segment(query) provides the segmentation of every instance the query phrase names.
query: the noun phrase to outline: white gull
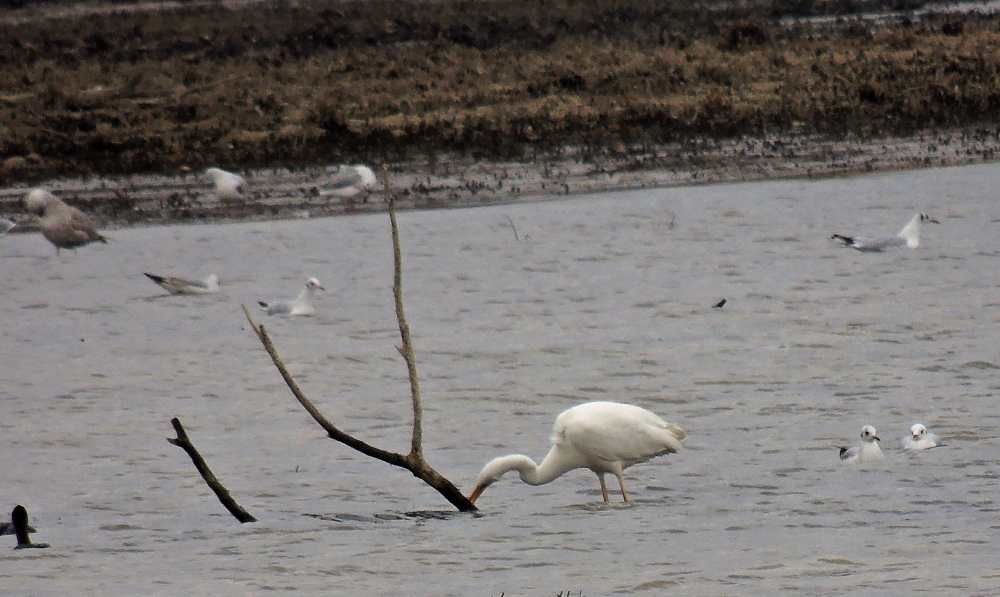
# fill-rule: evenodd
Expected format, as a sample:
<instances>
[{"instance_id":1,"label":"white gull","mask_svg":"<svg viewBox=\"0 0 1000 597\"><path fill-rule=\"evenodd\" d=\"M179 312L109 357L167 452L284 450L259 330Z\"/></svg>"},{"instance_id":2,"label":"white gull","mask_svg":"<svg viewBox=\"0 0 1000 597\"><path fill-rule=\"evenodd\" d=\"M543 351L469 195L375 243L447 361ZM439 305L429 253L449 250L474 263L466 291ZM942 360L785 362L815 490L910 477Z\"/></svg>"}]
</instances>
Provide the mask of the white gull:
<instances>
[{"instance_id":1,"label":"white gull","mask_svg":"<svg viewBox=\"0 0 1000 597\"><path fill-rule=\"evenodd\" d=\"M218 275L212 274L202 281L189 280L181 277L165 276L144 272L144 275L173 295L188 294L203 294L218 293L220 288Z\"/></svg>"},{"instance_id":2,"label":"white gull","mask_svg":"<svg viewBox=\"0 0 1000 597\"><path fill-rule=\"evenodd\" d=\"M845 447L840 447L840 459L845 462L856 463L877 462L883 460L884 456L879 446L880 439L875 428L870 425L865 425L862 429L861 433L862 445L849 448Z\"/></svg>"},{"instance_id":3,"label":"white gull","mask_svg":"<svg viewBox=\"0 0 1000 597\"><path fill-rule=\"evenodd\" d=\"M204 173L212 180L216 194L219 200L238 200L245 199L247 195L247 184L245 179L240 175L214 167L210 167Z\"/></svg>"},{"instance_id":4,"label":"white gull","mask_svg":"<svg viewBox=\"0 0 1000 597\"><path fill-rule=\"evenodd\" d=\"M323 182L323 188L320 195L332 195L342 197L350 197L362 192L376 189L378 185L378 179L372 169L363 165L338 166L331 179Z\"/></svg>"},{"instance_id":5,"label":"white gull","mask_svg":"<svg viewBox=\"0 0 1000 597\"><path fill-rule=\"evenodd\" d=\"M938 434L930 433L923 424L917 423L910 428L910 435L906 436L902 439L902 448L906 450L921 450L936 447L941 445Z\"/></svg>"},{"instance_id":6,"label":"white gull","mask_svg":"<svg viewBox=\"0 0 1000 597\"><path fill-rule=\"evenodd\" d=\"M316 312L312 304L312 300L316 289L325 290L325 289L316 277L308 279L303 290L296 299L289 301L277 301L271 302L259 301L260 307L269 315L287 314L290 315L311 315Z\"/></svg>"},{"instance_id":7,"label":"white gull","mask_svg":"<svg viewBox=\"0 0 1000 597\"><path fill-rule=\"evenodd\" d=\"M919 245L919 236L921 222L940 223L937 219L924 213L918 213L902 229L897 235L872 239L856 236L852 237L834 233L831 238L842 242L847 246L860 251L877 252L889 248L904 245L911 249L916 249Z\"/></svg>"}]
</instances>

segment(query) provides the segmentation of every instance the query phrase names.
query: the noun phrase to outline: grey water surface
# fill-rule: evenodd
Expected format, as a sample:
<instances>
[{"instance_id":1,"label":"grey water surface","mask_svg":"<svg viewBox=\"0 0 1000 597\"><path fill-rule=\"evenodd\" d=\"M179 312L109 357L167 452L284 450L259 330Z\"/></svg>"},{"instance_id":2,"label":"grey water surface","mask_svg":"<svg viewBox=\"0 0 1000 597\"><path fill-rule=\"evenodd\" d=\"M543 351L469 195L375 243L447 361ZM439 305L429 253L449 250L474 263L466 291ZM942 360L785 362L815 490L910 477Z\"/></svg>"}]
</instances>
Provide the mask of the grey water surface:
<instances>
[{"instance_id":1,"label":"grey water surface","mask_svg":"<svg viewBox=\"0 0 1000 597\"><path fill-rule=\"evenodd\" d=\"M594 473L578 469L545 486L529 487L510 474L483 493L480 516L461 514L410 474L365 458L330 440L294 400L246 323L239 304L295 296L310 275L323 282L314 317L268 318L256 309L305 392L342 428L384 448L405 452L409 448L410 398L393 307L389 223L386 214L276 222L108 230L112 242L60 254L37 234L0 238L0 507L26 506L46 550L13 551L13 536L0 545L0 583L26 595L322 594L327 595L606 595L610 594L987 595L1000 591L998 392L1000 388L1000 165L987 165L864 177L688 187L586 196L559 201L400 214L406 312L414 338L425 408L425 452L431 464L467 491L485 461L513 451L543 458L556 414L580 402L609 399L641 405L686 429L685 451L630 468L625 477L633 502L603 504ZM224 485L260 522L241 526L220 506L183 451L167 442L176 415ZM875 236L895 232L920 210L943 222L924 227L919 249L861 254L830 241L832 232ZM223 293L212 296L167 296L141 272L197 278L219 274ZM863 424L877 426L887 458L877 465L842 465L835 446L855 444ZM899 452L899 440L916 421L942 436L948 446L918 453Z\"/></svg>"}]
</instances>

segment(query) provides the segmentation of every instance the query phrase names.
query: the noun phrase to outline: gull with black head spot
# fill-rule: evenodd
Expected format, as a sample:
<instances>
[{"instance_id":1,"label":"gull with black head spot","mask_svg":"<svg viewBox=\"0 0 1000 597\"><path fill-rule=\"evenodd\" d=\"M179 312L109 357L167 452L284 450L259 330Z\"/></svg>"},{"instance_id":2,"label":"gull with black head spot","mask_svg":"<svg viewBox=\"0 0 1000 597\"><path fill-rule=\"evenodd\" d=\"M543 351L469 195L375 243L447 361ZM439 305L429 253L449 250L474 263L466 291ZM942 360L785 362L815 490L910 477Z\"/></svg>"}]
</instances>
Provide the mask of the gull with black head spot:
<instances>
[{"instance_id":1,"label":"gull with black head spot","mask_svg":"<svg viewBox=\"0 0 1000 597\"><path fill-rule=\"evenodd\" d=\"M866 463L882 461L884 457L879 445L880 439L875 428L870 425L865 425L862 429L860 436L862 441L860 446L850 447L840 447L840 458L843 462L852 463Z\"/></svg>"}]
</instances>

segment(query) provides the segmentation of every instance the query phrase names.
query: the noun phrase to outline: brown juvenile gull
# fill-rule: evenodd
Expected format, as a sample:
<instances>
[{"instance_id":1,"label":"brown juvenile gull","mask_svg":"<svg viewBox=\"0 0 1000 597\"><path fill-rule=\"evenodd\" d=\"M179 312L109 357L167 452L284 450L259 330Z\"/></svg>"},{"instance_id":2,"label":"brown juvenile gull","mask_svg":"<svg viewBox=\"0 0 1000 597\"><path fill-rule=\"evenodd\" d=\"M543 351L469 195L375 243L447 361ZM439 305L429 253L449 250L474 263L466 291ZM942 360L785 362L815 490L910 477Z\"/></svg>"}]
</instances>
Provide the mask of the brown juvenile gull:
<instances>
[{"instance_id":1,"label":"brown juvenile gull","mask_svg":"<svg viewBox=\"0 0 1000 597\"><path fill-rule=\"evenodd\" d=\"M91 219L79 209L68 205L45 189L38 188L30 191L25 198L27 210L40 216L39 225L44 237L52 243L56 248L58 256L60 248L74 249L92 242L107 243L107 239L97 231Z\"/></svg>"},{"instance_id":2,"label":"brown juvenile gull","mask_svg":"<svg viewBox=\"0 0 1000 597\"><path fill-rule=\"evenodd\" d=\"M165 276L144 272L144 275L173 295L188 294L207 294L219 292L219 280L217 275L213 274L202 281L189 280L181 277Z\"/></svg>"}]
</instances>

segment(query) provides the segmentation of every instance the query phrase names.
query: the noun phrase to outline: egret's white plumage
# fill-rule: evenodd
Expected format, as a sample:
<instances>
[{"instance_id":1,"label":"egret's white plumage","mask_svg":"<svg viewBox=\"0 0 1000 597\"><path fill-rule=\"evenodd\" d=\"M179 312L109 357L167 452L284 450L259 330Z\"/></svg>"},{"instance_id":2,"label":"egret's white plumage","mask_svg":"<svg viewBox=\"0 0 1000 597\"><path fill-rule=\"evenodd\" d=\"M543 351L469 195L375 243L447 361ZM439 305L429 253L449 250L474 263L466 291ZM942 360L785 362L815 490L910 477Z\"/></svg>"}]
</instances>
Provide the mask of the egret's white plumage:
<instances>
[{"instance_id":1,"label":"egret's white plumage","mask_svg":"<svg viewBox=\"0 0 1000 597\"><path fill-rule=\"evenodd\" d=\"M323 181L321 195L332 195L342 197L350 197L362 192L376 189L378 185L378 179L372 169L363 165L347 165L338 167L329 180Z\"/></svg>"},{"instance_id":2,"label":"egret's white plumage","mask_svg":"<svg viewBox=\"0 0 1000 597\"><path fill-rule=\"evenodd\" d=\"M849 247L862 251L875 252L897 246L906 246L911 249L916 249L919 245L919 236L921 222L940 223L937 219L924 213L917 213L897 235L873 239L862 237L852 237L834 233L831 238L842 242Z\"/></svg>"},{"instance_id":3,"label":"egret's white plumage","mask_svg":"<svg viewBox=\"0 0 1000 597\"><path fill-rule=\"evenodd\" d=\"M269 315L287 314L288 315L311 315L316 313L312 301L316 289L325 290L325 289L317 278L313 277L308 279L303 290L296 299L289 301L279 301L271 302L259 301L260 307Z\"/></svg>"},{"instance_id":4,"label":"egret's white plumage","mask_svg":"<svg viewBox=\"0 0 1000 597\"><path fill-rule=\"evenodd\" d=\"M880 448L879 443L880 439L875 428L870 425L865 425L860 434L862 441L860 446L850 447L852 448L840 447L840 457L843 462L856 463L877 462L883 460L884 456Z\"/></svg>"},{"instance_id":5,"label":"egret's white plumage","mask_svg":"<svg viewBox=\"0 0 1000 597\"><path fill-rule=\"evenodd\" d=\"M55 246L58 254L61 248L74 249L92 242L107 243L107 239L98 232L91 219L80 210L65 203L46 189L38 188L30 191L25 198L25 205L29 211L39 216L39 227L44 237Z\"/></svg>"},{"instance_id":6,"label":"egret's white plumage","mask_svg":"<svg viewBox=\"0 0 1000 597\"><path fill-rule=\"evenodd\" d=\"M923 424L918 423L911 426L909 435L902 438L902 448L908 450L922 450L935 447L941 445L938 434L930 433Z\"/></svg>"},{"instance_id":7,"label":"egret's white plumage","mask_svg":"<svg viewBox=\"0 0 1000 597\"><path fill-rule=\"evenodd\" d=\"M586 403L566 410L557 417L553 428L552 447L541 463L537 464L528 456L517 454L497 458L488 463L479 474L469 500L475 502L484 490L507 472L517 470L521 480L531 485L540 485L550 482L573 469L586 468L598 475L605 503L610 500L603 475L610 472L617 477L624 500L629 500L622 476L622 471L633 465L663 454L679 452L686 434L679 426L666 422L652 412L633 405L602 401Z\"/></svg>"},{"instance_id":8,"label":"egret's white plumage","mask_svg":"<svg viewBox=\"0 0 1000 597\"><path fill-rule=\"evenodd\" d=\"M247 184L245 179L240 175L214 167L206 169L205 173L213 182L215 192L219 200L240 200L246 198L247 190Z\"/></svg>"},{"instance_id":9,"label":"egret's white plumage","mask_svg":"<svg viewBox=\"0 0 1000 597\"><path fill-rule=\"evenodd\" d=\"M144 272L144 275L163 288L171 294L177 295L182 294L202 294L217 293L220 289L218 276L214 274L210 275L203 281L196 281L178 277L169 276L165 276Z\"/></svg>"}]
</instances>

